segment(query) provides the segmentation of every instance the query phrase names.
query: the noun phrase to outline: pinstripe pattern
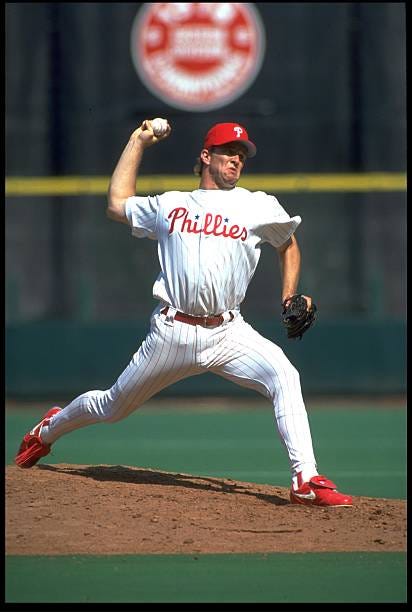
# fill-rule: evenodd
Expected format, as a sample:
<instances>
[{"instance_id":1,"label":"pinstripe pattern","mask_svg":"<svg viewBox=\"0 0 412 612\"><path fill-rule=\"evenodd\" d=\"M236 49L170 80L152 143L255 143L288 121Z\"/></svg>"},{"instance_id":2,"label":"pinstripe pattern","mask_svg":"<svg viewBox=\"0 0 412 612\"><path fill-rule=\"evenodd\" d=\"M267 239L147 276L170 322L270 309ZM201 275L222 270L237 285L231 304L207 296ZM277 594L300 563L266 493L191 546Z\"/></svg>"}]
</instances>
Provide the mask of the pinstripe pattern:
<instances>
[{"instance_id":1,"label":"pinstripe pattern","mask_svg":"<svg viewBox=\"0 0 412 612\"><path fill-rule=\"evenodd\" d=\"M308 419L301 392L299 374L280 348L259 334L243 320L239 307L259 260L261 243L268 242L277 247L284 243L300 223L300 217L290 218L275 198L262 192L251 193L244 189L236 188L228 192L200 189L190 193L170 192L154 197L132 197L127 200L126 211L134 237L146 237L157 240L161 272L154 285L153 293L160 303L152 314L150 330L146 338L112 387L105 391L95 390L82 394L51 419L50 424L42 429L44 442L52 443L64 434L92 423L117 421L126 417L162 389L186 377L212 372L242 386L256 390L272 403L277 428L288 455L293 479L300 470L309 478L317 473ZM196 315L210 315L231 311L235 317L214 328L205 328L174 320L173 309ZM165 305L169 306L168 318L160 312Z\"/></svg>"},{"instance_id":2,"label":"pinstripe pattern","mask_svg":"<svg viewBox=\"0 0 412 612\"><path fill-rule=\"evenodd\" d=\"M81 427L97 422L113 422L123 419L162 389L184 378L206 372L212 372L240 385L255 390L270 400L272 404L279 434L288 454L292 475L308 466L316 474L316 467L307 415L301 393L299 375L280 348L260 335L237 314L233 322L228 322L216 328L205 328L175 321L172 326L167 325L158 307L152 317L151 329L147 337L115 384L106 391L90 391L78 397L52 419L50 426L41 432L45 442L52 443L62 435Z\"/></svg>"}]
</instances>

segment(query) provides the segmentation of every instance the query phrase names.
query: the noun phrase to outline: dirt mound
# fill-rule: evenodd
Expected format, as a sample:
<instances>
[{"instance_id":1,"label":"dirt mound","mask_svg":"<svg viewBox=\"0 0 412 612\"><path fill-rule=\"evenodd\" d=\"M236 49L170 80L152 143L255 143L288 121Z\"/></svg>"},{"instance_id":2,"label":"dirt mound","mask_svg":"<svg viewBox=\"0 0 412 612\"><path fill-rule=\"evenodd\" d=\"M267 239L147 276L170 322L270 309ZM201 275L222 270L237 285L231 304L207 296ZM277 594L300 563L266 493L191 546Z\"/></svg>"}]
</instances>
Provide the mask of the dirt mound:
<instances>
[{"instance_id":1,"label":"dirt mound","mask_svg":"<svg viewBox=\"0 0 412 612\"><path fill-rule=\"evenodd\" d=\"M126 466L98 465L41 464L27 471L11 465L6 468L6 553L14 555L196 553L222 553L346 551L406 551L406 501L355 496L352 508L309 508L290 504L288 489L281 487Z\"/></svg>"}]
</instances>

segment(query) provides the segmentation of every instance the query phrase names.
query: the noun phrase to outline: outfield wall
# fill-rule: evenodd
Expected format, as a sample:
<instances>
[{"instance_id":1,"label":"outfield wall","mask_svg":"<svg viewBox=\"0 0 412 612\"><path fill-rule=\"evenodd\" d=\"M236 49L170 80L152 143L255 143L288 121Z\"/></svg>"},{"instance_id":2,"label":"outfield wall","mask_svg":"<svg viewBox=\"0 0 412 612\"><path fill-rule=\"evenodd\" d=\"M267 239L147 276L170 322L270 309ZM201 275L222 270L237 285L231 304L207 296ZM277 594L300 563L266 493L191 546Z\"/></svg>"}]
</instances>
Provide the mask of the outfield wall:
<instances>
[{"instance_id":1,"label":"outfield wall","mask_svg":"<svg viewBox=\"0 0 412 612\"><path fill-rule=\"evenodd\" d=\"M8 327L6 338L6 393L10 397L72 396L91 389L105 389L111 386L143 339L147 328L145 322L135 324L114 322L85 324L49 321ZM260 321L255 324L259 331L279 344L300 372L303 392L317 394L340 393L347 394L360 393L373 394L406 392L406 326L401 320L371 321L348 320L329 322L321 321L300 341L286 340L280 325L273 321ZM210 373L182 381L163 391L161 395L248 395L253 393Z\"/></svg>"}]
</instances>

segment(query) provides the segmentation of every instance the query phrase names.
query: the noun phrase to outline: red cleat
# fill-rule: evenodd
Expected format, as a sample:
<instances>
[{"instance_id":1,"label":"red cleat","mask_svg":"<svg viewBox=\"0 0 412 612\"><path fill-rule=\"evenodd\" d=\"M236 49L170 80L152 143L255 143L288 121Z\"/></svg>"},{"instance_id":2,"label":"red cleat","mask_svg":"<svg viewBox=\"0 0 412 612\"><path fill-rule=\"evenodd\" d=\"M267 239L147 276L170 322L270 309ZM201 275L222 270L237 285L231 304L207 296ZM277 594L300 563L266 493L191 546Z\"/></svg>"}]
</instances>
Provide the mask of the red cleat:
<instances>
[{"instance_id":1,"label":"red cleat","mask_svg":"<svg viewBox=\"0 0 412 612\"><path fill-rule=\"evenodd\" d=\"M292 504L299 504L309 506L338 507L353 506L352 497L338 492L334 483L321 474L313 477L307 482L303 483L298 489L291 488L290 493L290 500Z\"/></svg>"},{"instance_id":2,"label":"red cleat","mask_svg":"<svg viewBox=\"0 0 412 612\"><path fill-rule=\"evenodd\" d=\"M58 407L53 407L46 413L40 423L39 423L29 432L25 435L15 458L15 463L22 468L31 468L42 457L48 455L51 449L51 445L44 443L41 439L40 435L42 427L48 424L51 417L61 411L62 409Z\"/></svg>"}]
</instances>

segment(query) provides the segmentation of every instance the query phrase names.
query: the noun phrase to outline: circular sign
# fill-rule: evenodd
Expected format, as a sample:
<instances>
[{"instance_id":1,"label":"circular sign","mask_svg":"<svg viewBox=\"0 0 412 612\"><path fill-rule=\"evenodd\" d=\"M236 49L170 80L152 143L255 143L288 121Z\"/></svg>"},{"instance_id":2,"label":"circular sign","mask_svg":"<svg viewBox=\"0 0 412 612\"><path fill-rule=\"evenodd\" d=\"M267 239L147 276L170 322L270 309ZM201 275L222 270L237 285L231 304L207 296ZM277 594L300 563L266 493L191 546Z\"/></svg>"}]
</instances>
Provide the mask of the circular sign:
<instances>
[{"instance_id":1,"label":"circular sign","mask_svg":"<svg viewBox=\"0 0 412 612\"><path fill-rule=\"evenodd\" d=\"M256 9L249 3L147 3L140 9L134 21L131 34L131 53L135 68L141 80L153 94L172 107L192 111L207 111L227 105L248 89L259 72L263 59L265 44L264 29Z\"/></svg>"}]
</instances>

